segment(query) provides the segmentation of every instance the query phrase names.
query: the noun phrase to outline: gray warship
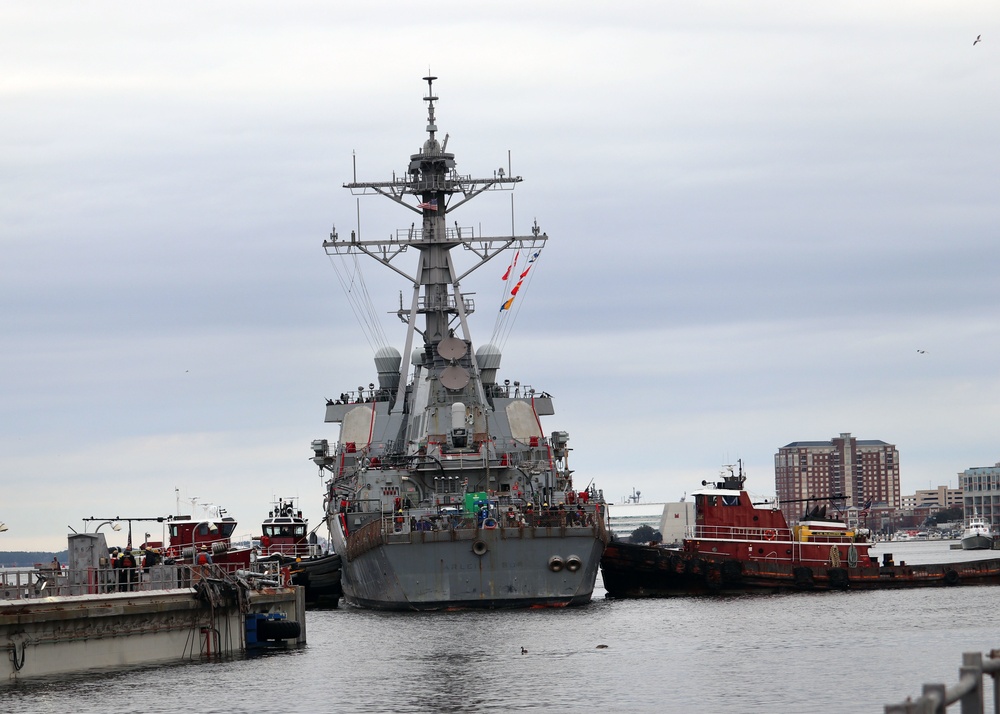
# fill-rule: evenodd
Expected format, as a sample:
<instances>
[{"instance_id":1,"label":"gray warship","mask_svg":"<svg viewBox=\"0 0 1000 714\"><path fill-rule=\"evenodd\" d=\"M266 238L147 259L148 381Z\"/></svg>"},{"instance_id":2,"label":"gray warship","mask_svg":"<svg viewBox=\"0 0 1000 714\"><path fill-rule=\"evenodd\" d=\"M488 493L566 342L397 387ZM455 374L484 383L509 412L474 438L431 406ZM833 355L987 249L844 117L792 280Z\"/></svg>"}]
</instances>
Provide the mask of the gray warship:
<instances>
[{"instance_id":1,"label":"gray warship","mask_svg":"<svg viewBox=\"0 0 1000 714\"><path fill-rule=\"evenodd\" d=\"M602 493L592 486L576 490L568 463L568 433L559 430L544 434L540 418L554 414L552 397L519 381L498 381L501 351L489 342L474 349L467 318L476 310L474 300L460 289L460 281L499 255L510 256L505 281L520 257L535 259L548 238L535 223L529 235L488 237L448 219L458 207L486 192L512 189L523 179L501 169L483 179L457 173L455 158L436 137L434 77L427 77L427 137L401 177L381 182L353 182L344 184L355 195L382 195L422 216L420 221L384 240L341 239L334 228L324 246L327 255L353 259L364 254L410 281L414 289L407 309L401 296L397 315L406 327L404 354L410 357L408 366L394 347L382 346L374 355L378 382L327 400L325 422L340 425L336 444L320 438L312 442L313 458L325 483L324 507L334 549L341 555L343 599L350 605L385 610L551 607L582 605L591 600L600 559L608 539ZM451 252L458 248L472 265L460 273ZM401 258L415 255L415 264L409 273ZM513 274L526 273L524 261Z\"/></svg>"}]
</instances>

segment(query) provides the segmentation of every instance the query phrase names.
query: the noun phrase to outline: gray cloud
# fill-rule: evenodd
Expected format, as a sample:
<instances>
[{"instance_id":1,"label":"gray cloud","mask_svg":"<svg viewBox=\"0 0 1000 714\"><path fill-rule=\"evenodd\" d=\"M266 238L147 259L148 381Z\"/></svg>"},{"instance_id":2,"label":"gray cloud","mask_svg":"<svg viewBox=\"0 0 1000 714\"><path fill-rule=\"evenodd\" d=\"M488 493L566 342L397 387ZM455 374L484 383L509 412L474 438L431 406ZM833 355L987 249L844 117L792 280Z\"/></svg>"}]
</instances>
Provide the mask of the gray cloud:
<instances>
[{"instance_id":1,"label":"gray cloud","mask_svg":"<svg viewBox=\"0 0 1000 714\"><path fill-rule=\"evenodd\" d=\"M773 452L788 441L830 437L843 431L894 442L901 448L904 490L947 482L959 470L996 461L997 311L992 272L997 256L997 46L988 40L998 14L990 3L853 5L807 8L782 2L701 6L624 3L619 12L567 3L443 4L432 14L406 3L344 8L309 2L274 9L227 2L134 8L110 2L0 10L0 226L0 325L3 333L0 450L4 550L63 546L62 527L90 515L167 513L175 509L174 489L226 507L251 533L274 495L297 496L315 524L320 519L321 483L307 458L311 439L335 434L322 423L324 399L372 380L371 354L320 244L334 222L343 237L355 228L357 205L341 185L353 175L372 181L401 171L424 137L423 74L438 73L438 119L463 172L483 174L508 163L526 179L512 204L518 233L536 219L551 237L505 348L503 371L556 395L557 414L548 426L570 430L576 474L616 498L638 487L650 498L673 499L739 456L748 461L753 490L770 491ZM499 271L487 267L464 284L477 295L473 338L486 340L500 299ZM512 206L506 195L480 198L454 219L495 234L510 231ZM405 283L363 267L390 341L403 340L392 310ZM364 234L386 236L414 219L385 201L368 200L360 208Z\"/></svg>"}]
</instances>

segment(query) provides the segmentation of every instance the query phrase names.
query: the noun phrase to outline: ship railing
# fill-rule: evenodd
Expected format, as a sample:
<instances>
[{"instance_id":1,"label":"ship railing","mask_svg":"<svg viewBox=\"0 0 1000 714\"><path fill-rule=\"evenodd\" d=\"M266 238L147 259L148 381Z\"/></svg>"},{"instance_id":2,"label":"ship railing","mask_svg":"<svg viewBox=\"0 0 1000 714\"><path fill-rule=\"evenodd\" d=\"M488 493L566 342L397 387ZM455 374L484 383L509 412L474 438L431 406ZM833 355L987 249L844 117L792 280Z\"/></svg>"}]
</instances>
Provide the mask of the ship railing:
<instances>
[{"instance_id":1,"label":"ship railing","mask_svg":"<svg viewBox=\"0 0 1000 714\"><path fill-rule=\"evenodd\" d=\"M262 564L257 568L233 563L213 563L195 566L182 564L159 564L146 567L126 568L100 567L53 569L26 569L0 572L0 600L19 600L82 595L107 595L132 592L144 592L193 587L201 579L224 580L235 583L238 579L247 577L281 575L276 564L269 570Z\"/></svg>"},{"instance_id":2,"label":"ship railing","mask_svg":"<svg viewBox=\"0 0 1000 714\"><path fill-rule=\"evenodd\" d=\"M694 525L685 527L685 537L691 539L710 539L748 541L792 541L792 531L788 528L779 528L728 526L716 526Z\"/></svg>"},{"instance_id":3,"label":"ship railing","mask_svg":"<svg viewBox=\"0 0 1000 714\"><path fill-rule=\"evenodd\" d=\"M460 241L464 239L475 239L475 231L473 227L456 227L446 227L445 232L445 236L448 241ZM412 227L410 228L396 229L395 234L395 241L402 243L410 241L419 241L424 239L424 232L421 228Z\"/></svg>"},{"instance_id":4,"label":"ship railing","mask_svg":"<svg viewBox=\"0 0 1000 714\"><path fill-rule=\"evenodd\" d=\"M456 506L454 510L444 509L404 509L402 514L384 513L381 520L382 533L392 535L439 531L472 531L483 529L533 527L543 528L562 527L602 527L603 523L600 504L577 504L535 509L527 507L523 502L518 506L513 505L514 499L507 499L507 503L491 499L486 515L468 513Z\"/></svg>"},{"instance_id":5,"label":"ship railing","mask_svg":"<svg viewBox=\"0 0 1000 714\"><path fill-rule=\"evenodd\" d=\"M26 599L50 597L84 595L97 595L127 592L138 592L191 587L192 577L189 565L161 565L131 568L93 567L74 569L62 569L57 572L40 569L33 571L4 574L2 595L4 599Z\"/></svg>"},{"instance_id":6,"label":"ship railing","mask_svg":"<svg viewBox=\"0 0 1000 714\"><path fill-rule=\"evenodd\" d=\"M457 305L454 295L450 294L446 296L435 297L433 303L428 303L426 296L419 295L417 308L419 311L436 310L455 310ZM467 314L475 313L475 303L473 299L468 297L463 296L463 308Z\"/></svg>"},{"instance_id":7,"label":"ship railing","mask_svg":"<svg viewBox=\"0 0 1000 714\"><path fill-rule=\"evenodd\" d=\"M318 545L311 545L307 543L301 543L297 544L272 544L266 547L261 546L259 550L260 557L265 557L273 555L280 555L294 558L298 557L305 558L310 557L319 553L320 549Z\"/></svg>"},{"instance_id":8,"label":"ship railing","mask_svg":"<svg viewBox=\"0 0 1000 714\"><path fill-rule=\"evenodd\" d=\"M859 542L855 536L843 532L837 533L811 532L803 542L818 544L847 544Z\"/></svg>"},{"instance_id":9,"label":"ship railing","mask_svg":"<svg viewBox=\"0 0 1000 714\"><path fill-rule=\"evenodd\" d=\"M984 682L987 676L992 679L993 712L1000 712L1000 650L991 650L986 660L981 652L967 652L962 655L962 664L959 669L959 681L954 685L949 687L942 683L924 683L920 697L916 699L908 697L904 702L884 705L884 714L945 714L951 704L959 703L961 714L983 714L986 700Z\"/></svg>"}]
</instances>

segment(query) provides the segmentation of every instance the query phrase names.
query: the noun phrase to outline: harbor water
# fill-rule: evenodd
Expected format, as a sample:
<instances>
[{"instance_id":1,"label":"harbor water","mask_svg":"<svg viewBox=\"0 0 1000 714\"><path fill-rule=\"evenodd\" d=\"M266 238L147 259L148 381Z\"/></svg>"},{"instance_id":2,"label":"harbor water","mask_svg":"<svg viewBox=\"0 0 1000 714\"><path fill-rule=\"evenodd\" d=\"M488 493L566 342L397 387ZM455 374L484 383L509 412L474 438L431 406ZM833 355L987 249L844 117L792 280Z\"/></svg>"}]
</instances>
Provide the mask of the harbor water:
<instances>
[{"instance_id":1,"label":"harbor water","mask_svg":"<svg viewBox=\"0 0 1000 714\"><path fill-rule=\"evenodd\" d=\"M0 687L4 711L24 713L103 712L257 712L274 708L308 712L799 712L881 712L884 705L919 695L923 682L956 683L962 652L1000 648L1000 588L986 586L871 592L844 592L646 600L607 600L600 589L591 605L572 609L436 613L379 613L346 608L308 613L308 645L300 649L222 662L197 662L23 682ZM892 553L897 563L943 562L994 556L990 551L950 551L948 541L881 543L874 553Z\"/></svg>"}]
</instances>

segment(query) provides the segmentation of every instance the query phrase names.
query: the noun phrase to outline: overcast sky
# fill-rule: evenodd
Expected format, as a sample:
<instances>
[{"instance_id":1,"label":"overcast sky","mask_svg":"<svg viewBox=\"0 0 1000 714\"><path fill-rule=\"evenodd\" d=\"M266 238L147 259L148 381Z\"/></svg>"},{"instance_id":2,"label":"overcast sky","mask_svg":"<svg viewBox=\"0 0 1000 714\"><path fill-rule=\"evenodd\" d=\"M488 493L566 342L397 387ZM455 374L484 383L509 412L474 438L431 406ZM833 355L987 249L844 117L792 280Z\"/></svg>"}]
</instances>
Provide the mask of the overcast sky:
<instances>
[{"instance_id":1,"label":"overcast sky","mask_svg":"<svg viewBox=\"0 0 1000 714\"><path fill-rule=\"evenodd\" d=\"M485 175L508 163L524 180L514 193L514 225L525 234L534 219L551 238L521 304L499 375L554 394L556 413L543 426L568 431L578 486L593 481L614 502L638 489L646 500L676 500L727 464L743 458L752 493L774 493L773 455L795 440L826 440L845 432L899 447L903 492L955 482L958 471L1000 462L1000 316L997 273L1000 262L1000 9L995 2L690 2L507 2L331 2L11 3L0 4L0 325L0 480L0 550L61 549L83 517L149 517L191 510L191 500L227 508L245 533L257 532L274 496L296 497L314 525L320 523L323 484L309 458L312 439L337 437L323 421L325 399L375 380L372 352L320 244L335 223L342 237L357 227L358 206L342 184L352 179L355 153L359 181L389 180L425 139L424 74L436 74L437 120L462 173ZM404 334L393 311L406 284L371 261L364 275L389 341L402 351ZM492 264L462 283L478 302L471 329L477 346L490 336L502 287ZM491 234L510 232L511 206L507 193L483 196L455 212L455 219ZM359 205L363 234L383 238L416 216L377 196Z\"/></svg>"}]
</instances>

